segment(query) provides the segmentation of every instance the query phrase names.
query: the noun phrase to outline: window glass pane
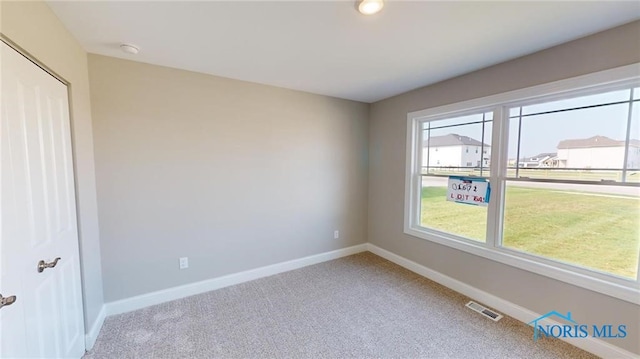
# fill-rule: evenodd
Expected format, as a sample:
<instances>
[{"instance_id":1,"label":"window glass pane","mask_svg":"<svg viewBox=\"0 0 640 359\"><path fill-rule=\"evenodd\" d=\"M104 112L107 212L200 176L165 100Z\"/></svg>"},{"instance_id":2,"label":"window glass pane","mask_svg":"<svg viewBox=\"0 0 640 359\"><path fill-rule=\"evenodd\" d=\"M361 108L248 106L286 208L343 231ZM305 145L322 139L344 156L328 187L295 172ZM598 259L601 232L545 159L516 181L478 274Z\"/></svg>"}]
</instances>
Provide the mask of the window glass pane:
<instances>
[{"instance_id":1,"label":"window glass pane","mask_svg":"<svg viewBox=\"0 0 640 359\"><path fill-rule=\"evenodd\" d=\"M559 110L598 105L623 101L628 101L630 98L630 89L623 90L615 91L595 95L585 96L562 100L542 103L522 107L523 115L535 114L543 112Z\"/></svg>"},{"instance_id":2,"label":"window glass pane","mask_svg":"<svg viewBox=\"0 0 640 359\"><path fill-rule=\"evenodd\" d=\"M628 103L611 105L530 116L510 119L508 157L508 177L520 177L577 180L606 180L621 181L624 156L627 123L629 107Z\"/></svg>"},{"instance_id":3,"label":"window glass pane","mask_svg":"<svg viewBox=\"0 0 640 359\"><path fill-rule=\"evenodd\" d=\"M435 121L425 122L425 128L429 127L429 122L431 128L436 128L452 126L474 122L481 122L483 119L481 112L480 114L476 114L446 119L439 120Z\"/></svg>"},{"instance_id":4,"label":"window glass pane","mask_svg":"<svg viewBox=\"0 0 640 359\"><path fill-rule=\"evenodd\" d=\"M492 122L466 123L442 126L442 123L449 123L448 119L438 121L431 121L423 132L422 163L422 174L445 175L463 175L488 176L490 167ZM493 113L486 113L484 121L490 121ZM482 122L482 114L472 117L474 122L479 118ZM472 118L467 115L467 119Z\"/></svg>"},{"instance_id":5,"label":"window glass pane","mask_svg":"<svg viewBox=\"0 0 640 359\"><path fill-rule=\"evenodd\" d=\"M508 182L506 191L503 242L504 247L628 278L635 279L637 273L640 244L640 188L629 187L577 184L518 182Z\"/></svg>"},{"instance_id":6,"label":"window glass pane","mask_svg":"<svg viewBox=\"0 0 640 359\"><path fill-rule=\"evenodd\" d=\"M635 89L634 87L634 94L633 99L636 100L640 99L640 87L636 87Z\"/></svg>"},{"instance_id":7,"label":"window glass pane","mask_svg":"<svg viewBox=\"0 0 640 359\"><path fill-rule=\"evenodd\" d=\"M448 201L446 199L448 178L444 177L434 177L422 176L421 202L420 223L421 226L460 236L474 240L484 242L486 235L487 207L476 206Z\"/></svg>"}]
</instances>

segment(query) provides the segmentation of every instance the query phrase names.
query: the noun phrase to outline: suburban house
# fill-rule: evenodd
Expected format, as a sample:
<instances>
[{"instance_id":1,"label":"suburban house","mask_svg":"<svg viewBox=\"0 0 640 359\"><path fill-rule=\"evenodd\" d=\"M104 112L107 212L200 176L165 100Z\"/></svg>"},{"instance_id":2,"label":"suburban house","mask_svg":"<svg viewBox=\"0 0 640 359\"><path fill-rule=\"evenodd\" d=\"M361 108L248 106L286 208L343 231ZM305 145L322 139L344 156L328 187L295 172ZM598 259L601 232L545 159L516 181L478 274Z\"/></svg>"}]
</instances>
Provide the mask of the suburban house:
<instances>
[{"instance_id":1,"label":"suburban house","mask_svg":"<svg viewBox=\"0 0 640 359\"><path fill-rule=\"evenodd\" d=\"M605 136L594 136L586 139L569 139L560 141L557 147L558 151L558 167L563 168L568 168L619 169L623 167L625 156L625 140L615 140ZM629 145L627 156L627 169L636 169L640 168L640 141L635 139L631 139Z\"/></svg>"},{"instance_id":2,"label":"suburban house","mask_svg":"<svg viewBox=\"0 0 640 359\"><path fill-rule=\"evenodd\" d=\"M633 196L540 195L546 185L572 189L575 183L545 182L533 191L513 190L511 177L491 176L491 205L486 208L446 201L448 177L424 174L420 166L472 168L491 165L494 173L507 168L509 106L589 93L608 94L612 87L632 93L640 84L640 8L635 1L289 1L1 1L0 6L0 358L435 358L582 357L631 358L640 356L640 287L637 251L624 276L548 255L507 247L500 234L515 232L533 248L556 241L540 236L541 228L565 240L567 227L546 225L556 217L537 206L567 196L565 220L575 222L573 201L634 201ZM525 160L526 166L616 167L623 157L621 142L597 135L589 139L561 141L556 158L551 152ZM535 343L527 323L551 310L570 311L581 324L626 325L626 338L563 338ZM423 143L424 121L467 118L492 113L492 141L466 136L452 127ZM591 243L562 246L562 252L591 260L630 253L639 247L630 240L623 245L614 238L609 251ZM461 230L480 228L480 240L423 226L421 220L430 216ZM607 232L613 211L593 209L602 230ZM640 166L640 142L632 141L629 167ZM534 224L509 230L514 216ZM636 190L635 183L612 184L617 191ZM640 229L631 219L627 231L616 228L622 236ZM471 191L474 177L455 190ZM482 311L470 310L464 303L477 301Z\"/></svg>"},{"instance_id":3,"label":"suburban house","mask_svg":"<svg viewBox=\"0 0 640 359\"><path fill-rule=\"evenodd\" d=\"M466 168L473 167L477 168L481 167L488 167L490 163L490 145L469 137L452 133L446 135L430 137L428 140L424 141L423 153L422 157L423 165L434 168L443 167L462 167Z\"/></svg>"},{"instance_id":4,"label":"suburban house","mask_svg":"<svg viewBox=\"0 0 640 359\"><path fill-rule=\"evenodd\" d=\"M523 168L538 168L542 167L549 168L555 168L559 166L558 158L557 153L541 153L535 156L522 158L519 162L518 167Z\"/></svg>"}]
</instances>

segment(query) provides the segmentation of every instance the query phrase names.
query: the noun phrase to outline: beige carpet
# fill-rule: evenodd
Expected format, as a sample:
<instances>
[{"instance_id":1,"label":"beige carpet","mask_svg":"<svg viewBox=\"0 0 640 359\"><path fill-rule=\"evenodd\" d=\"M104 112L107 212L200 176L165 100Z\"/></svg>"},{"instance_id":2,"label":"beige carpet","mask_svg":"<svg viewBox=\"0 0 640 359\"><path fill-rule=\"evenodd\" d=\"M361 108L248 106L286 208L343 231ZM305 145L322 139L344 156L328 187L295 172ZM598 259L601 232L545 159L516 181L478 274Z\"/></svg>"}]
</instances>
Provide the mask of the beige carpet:
<instances>
[{"instance_id":1,"label":"beige carpet","mask_svg":"<svg viewBox=\"0 0 640 359\"><path fill-rule=\"evenodd\" d=\"M367 252L140 310L107 318L95 345L85 358L593 358L590 354L555 339L545 338L533 343L533 328L507 317L496 323L464 307L469 299L377 256Z\"/></svg>"}]
</instances>

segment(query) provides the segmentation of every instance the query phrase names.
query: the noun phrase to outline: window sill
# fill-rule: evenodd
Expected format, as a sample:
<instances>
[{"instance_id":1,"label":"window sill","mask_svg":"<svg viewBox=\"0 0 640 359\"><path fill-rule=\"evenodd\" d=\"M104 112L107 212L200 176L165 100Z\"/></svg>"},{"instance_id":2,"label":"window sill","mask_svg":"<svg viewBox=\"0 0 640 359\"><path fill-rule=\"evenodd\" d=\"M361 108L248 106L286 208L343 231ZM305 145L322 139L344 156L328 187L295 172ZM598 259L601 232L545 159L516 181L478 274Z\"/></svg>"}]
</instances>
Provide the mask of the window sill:
<instances>
[{"instance_id":1,"label":"window sill","mask_svg":"<svg viewBox=\"0 0 640 359\"><path fill-rule=\"evenodd\" d=\"M416 228L405 226L404 232L409 235L423 239L494 261L583 288L603 294L638 305L640 305L640 289L633 280L628 280L583 268L553 261L501 247L491 248L485 247L483 243L477 243L452 236L440 234L420 227Z\"/></svg>"}]
</instances>

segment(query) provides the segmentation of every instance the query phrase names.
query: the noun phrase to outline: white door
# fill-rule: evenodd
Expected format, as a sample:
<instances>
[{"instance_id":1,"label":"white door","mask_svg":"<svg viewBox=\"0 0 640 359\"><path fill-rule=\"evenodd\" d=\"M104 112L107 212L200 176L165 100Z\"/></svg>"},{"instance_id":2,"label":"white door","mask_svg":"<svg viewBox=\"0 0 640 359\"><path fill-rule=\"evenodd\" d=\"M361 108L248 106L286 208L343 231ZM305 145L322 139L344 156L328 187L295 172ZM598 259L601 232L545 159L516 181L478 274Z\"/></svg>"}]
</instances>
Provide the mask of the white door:
<instances>
[{"instance_id":1,"label":"white door","mask_svg":"<svg viewBox=\"0 0 640 359\"><path fill-rule=\"evenodd\" d=\"M4 297L17 296L14 303L0 307L0 358L28 357L35 358L80 358L84 353L84 335L75 198L67 87L4 43L0 41L0 78L1 82L0 103L0 213L0 292ZM57 257L61 258L54 267L38 270L39 260L50 264Z\"/></svg>"}]
</instances>

